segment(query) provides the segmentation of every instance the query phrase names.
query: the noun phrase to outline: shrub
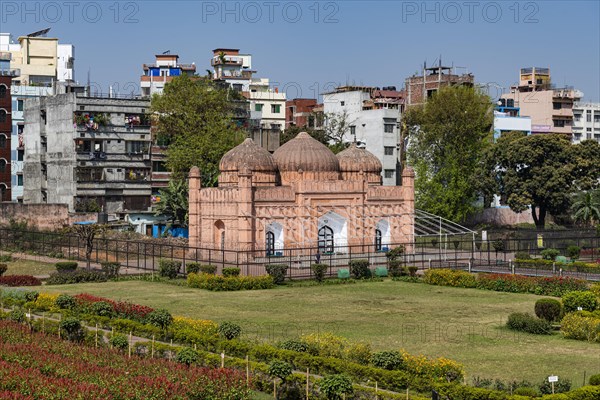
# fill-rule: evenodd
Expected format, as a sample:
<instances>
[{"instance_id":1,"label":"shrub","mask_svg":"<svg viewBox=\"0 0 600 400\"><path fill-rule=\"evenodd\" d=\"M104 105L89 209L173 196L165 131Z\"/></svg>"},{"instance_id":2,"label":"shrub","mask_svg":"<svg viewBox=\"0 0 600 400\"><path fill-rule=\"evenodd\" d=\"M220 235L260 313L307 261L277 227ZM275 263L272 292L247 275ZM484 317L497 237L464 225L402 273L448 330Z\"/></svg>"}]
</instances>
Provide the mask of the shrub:
<instances>
[{"instance_id":1,"label":"shrub","mask_svg":"<svg viewBox=\"0 0 600 400\"><path fill-rule=\"evenodd\" d=\"M312 273L314 274L316 282L323 282L326 272L328 268L328 265L319 263L320 264L312 264L311 267Z\"/></svg>"},{"instance_id":2,"label":"shrub","mask_svg":"<svg viewBox=\"0 0 600 400\"><path fill-rule=\"evenodd\" d=\"M275 284L280 286L284 282L288 268L288 264L269 264L265 266L266 272L272 277Z\"/></svg>"},{"instance_id":3,"label":"shrub","mask_svg":"<svg viewBox=\"0 0 600 400\"><path fill-rule=\"evenodd\" d=\"M579 258L581 250L579 246L573 245L571 245L567 247L567 251L566 252L568 257L572 259L573 260L575 260Z\"/></svg>"},{"instance_id":4,"label":"shrub","mask_svg":"<svg viewBox=\"0 0 600 400\"><path fill-rule=\"evenodd\" d=\"M112 347L117 349L124 350L128 348L129 346L129 342L127 336L120 334L117 333L110 338L109 342Z\"/></svg>"},{"instance_id":5,"label":"shrub","mask_svg":"<svg viewBox=\"0 0 600 400\"><path fill-rule=\"evenodd\" d=\"M405 251L405 249L404 245L400 245L388 251L386 254L387 259L390 261L399 260L397 259L401 258Z\"/></svg>"},{"instance_id":6,"label":"shrub","mask_svg":"<svg viewBox=\"0 0 600 400\"><path fill-rule=\"evenodd\" d=\"M337 374L335 375L328 375L320 380L319 384L321 391L325 395L328 400L338 400L342 399L344 395L353 393L353 389L352 382L350 378L343 374Z\"/></svg>"},{"instance_id":7,"label":"shrub","mask_svg":"<svg viewBox=\"0 0 600 400\"><path fill-rule=\"evenodd\" d=\"M585 315L585 312L579 312L575 313L569 313L561 320L561 332L565 338L579 340L583 340L593 342L600 342L600 318L595 318L592 316Z\"/></svg>"},{"instance_id":8,"label":"shrub","mask_svg":"<svg viewBox=\"0 0 600 400\"><path fill-rule=\"evenodd\" d=\"M121 266L122 265L118 262L102 262L101 265L102 271L105 275L109 279L118 277Z\"/></svg>"},{"instance_id":9,"label":"shrub","mask_svg":"<svg viewBox=\"0 0 600 400\"><path fill-rule=\"evenodd\" d=\"M189 262L191 263L186 263L186 274L193 273L199 273L201 269L200 268L200 264L196 262Z\"/></svg>"},{"instance_id":10,"label":"shrub","mask_svg":"<svg viewBox=\"0 0 600 400\"><path fill-rule=\"evenodd\" d=\"M408 266L408 269L407 267L410 276L413 277L415 277L418 270L418 267L416 266Z\"/></svg>"},{"instance_id":11,"label":"shrub","mask_svg":"<svg viewBox=\"0 0 600 400\"><path fill-rule=\"evenodd\" d=\"M284 381L292 374L292 366L288 362L276 360L273 360L270 364L268 368L268 375L273 377L277 377Z\"/></svg>"},{"instance_id":12,"label":"shrub","mask_svg":"<svg viewBox=\"0 0 600 400\"><path fill-rule=\"evenodd\" d=\"M545 380L540 384L539 389L542 394L547 395L552 394L554 389L554 393L565 393L570 391L571 385L571 380L562 378L552 386L552 384L546 380Z\"/></svg>"},{"instance_id":13,"label":"shrub","mask_svg":"<svg viewBox=\"0 0 600 400\"><path fill-rule=\"evenodd\" d=\"M492 242L492 246L496 252L501 252L505 250L505 244L504 240L499 239Z\"/></svg>"},{"instance_id":14,"label":"shrub","mask_svg":"<svg viewBox=\"0 0 600 400\"><path fill-rule=\"evenodd\" d=\"M515 253L515 259L518 260L530 260L531 258L530 254L528 252L524 252L520 251Z\"/></svg>"},{"instance_id":15,"label":"shrub","mask_svg":"<svg viewBox=\"0 0 600 400\"><path fill-rule=\"evenodd\" d=\"M594 311L598 305L596 296L592 292L588 291L572 291L567 293L562 297L562 301L564 306L565 312L570 312L577 311L579 307L586 311Z\"/></svg>"},{"instance_id":16,"label":"shrub","mask_svg":"<svg viewBox=\"0 0 600 400\"><path fill-rule=\"evenodd\" d=\"M349 261L350 272L355 279L363 279L371 277L371 272L369 268L369 261L365 259L357 259Z\"/></svg>"},{"instance_id":17,"label":"shrub","mask_svg":"<svg viewBox=\"0 0 600 400\"><path fill-rule=\"evenodd\" d=\"M596 374L591 376L590 375L589 381L589 385L596 386L600 386L600 374Z\"/></svg>"},{"instance_id":18,"label":"shrub","mask_svg":"<svg viewBox=\"0 0 600 400\"><path fill-rule=\"evenodd\" d=\"M301 341L297 340L289 340L282 343L281 343L280 347L281 349L293 351L298 352L307 352L308 350L308 345L305 343Z\"/></svg>"},{"instance_id":19,"label":"shrub","mask_svg":"<svg viewBox=\"0 0 600 400\"><path fill-rule=\"evenodd\" d=\"M371 363L376 367L388 370L398 370L402 368L403 364L403 359L401 354L397 351L383 351L374 353L371 359Z\"/></svg>"},{"instance_id":20,"label":"shrub","mask_svg":"<svg viewBox=\"0 0 600 400\"><path fill-rule=\"evenodd\" d=\"M61 331L65 332L67 339L74 341L80 341L83 339L84 333L81 323L78 319L72 317L68 317L60 321L59 326Z\"/></svg>"},{"instance_id":21,"label":"shrub","mask_svg":"<svg viewBox=\"0 0 600 400\"><path fill-rule=\"evenodd\" d=\"M241 332L241 327L238 325L234 323L225 321L219 325L218 330L219 334L224 337L228 340L232 340L237 338L240 336Z\"/></svg>"},{"instance_id":22,"label":"shrub","mask_svg":"<svg viewBox=\"0 0 600 400\"><path fill-rule=\"evenodd\" d=\"M552 248L550 248L548 249L542 250L540 253L543 259L548 260L554 261L556 258L556 257L560 255L560 251Z\"/></svg>"},{"instance_id":23,"label":"shrub","mask_svg":"<svg viewBox=\"0 0 600 400\"><path fill-rule=\"evenodd\" d=\"M41 293L37 298L34 303L34 309L40 311L57 311L56 301L59 295L55 294Z\"/></svg>"},{"instance_id":24,"label":"shrub","mask_svg":"<svg viewBox=\"0 0 600 400\"><path fill-rule=\"evenodd\" d=\"M405 267L402 264L400 260L394 260L396 259L392 260L388 260L388 273L390 277L398 277L406 275Z\"/></svg>"},{"instance_id":25,"label":"shrub","mask_svg":"<svg viewBox=\"0 0 600 400\"><path fill-rule=\"evenodd\" d=\"M94 282L107 282L107 277L105 274L98 271L90 270L75 270L70 272L64 272L51 274L49 278L46 280L46 284L50 285L73 284L77 283Z\"/></svg>"},{"instance_id":26,"label":"shrub","mask_svg":"<svg viewBox=\"0 0 600 400\"><path fill-rule=\"evenodd\" d=\"M548 321L541 319L535 317L529 314L525 313L513 313L508 316L507 327L510 329L524 332L534 334L550 334L552 329L551 325Z\"/></svg>"},{"instance_id":27,"label":"shrub","mask_svg":"<svg viewBox=\"0 0 600 400\"><path fill-rule=\"evenodd\" d=\"M71 310L75 308L76 306L76 302L74 297L69 295L64 294L60 294L57 298L55 304L61 309L67 309Z\"/></svg>"},{"instance_id":28,"label":"shrub","mask_svg":"<svg viewBox=\"0 0 600 400\"><path fill-rule=\"evenodd\" d=\"M39 292L35 291L27 291L25 294L25 300L28 302L35 302L39 296Z\"/></svg>"},{"instance_id":29,"label":"shrub","mask_svg":"<svg viewBox=\"0 0 600 400\"><path fill-rule=\"evenodd\" d=\"M169 311L165 309L157 309L148 314L147 319L149 323L161 329L165 330L171 325L173 321L173 317Z\"/></svg>"},{"instance_id":30,"label":"shrub","mask_svg":"<svg viewBox=\"0 0 600 400\"><path fill-rule=\"evenodd\" d=\"M0 263L5 263L14 261L13 260L13 258L12 254L7 254L3 255L0 255Z\"/></svg>"},{"instance_id":31,"label":"shrub","mask_svg":"<svg viewBox=\"0 0 600 400\"><path fill-rule=\"evenodd\" d=\"M238 277L240 274L240 268L234 267L225 267L224 269L223 267L222 273L224 277Z\"/></svg>"},{"instance_id":32,"label":"shrub","mask_svg":"<svg viewBox=\"0 0 600 400\"><path fill-rule=\"evenodd\" d=\"M177 276L181 267L181 262L176 260L172 260L160 259L159 262L159 275L162 277L166 277L170 279L175 279Z\"/></svg>"},{"instance_id":33,"label":"shrub","mask_svg":"<svg viewBox=\"0 0 600 400\"><path fill-rule=\"evenodd\" d=\"M74 271L78 268L78 263L76 262L70 261L66 261L64 262L59 262L55 263L55 265L57 272L61 273L62 272L69 272Z\"/></svg>"},{"instance_id":34,"label":"shrub","mask_svg":"<svg viewBox=\"0 0 600 400\"><path fill-rule=\"evenodd\" d=\"M177 353L176 360L178 362L184 364L188 366L195 364L199 361L200 357L199 353L193 349L189 347L184 347Z\"/></svg>"},{"instance_id":35,"label":"shrub","mask_svg":"<svg viewBox=\"0 0 600 400\"><path fill-rule=\"evenodd\" d=\"M539 395L538 391L535 389L531 387L521 386L523 387L519 387L514 390L514 394L519 396L534 397L538 397Z\"/></svg>"},{"instance_id":36,"label":"shrub","mask_svg":"<svg viewBox=\"0 0 600 400\"><path fill-rule=\"evenodd\" d=\"M201 265L200 268L200 272L207 274L211 274L212 275L216 274L217 268L217 266L208 264L209 265Z\"/></svg>"},{"instance_id":37,"label":"shrub","mask_svg":"<svg viewBox=\"0 0 600 400\"><path fill-rule=\"evenodd\" d=\"M274 283L271 276L262 276L258 277L250 276L239 277L235 276L231 277L226 277L214 275L202 274L199 275L193 273L188 274L187 281L189 287L209 290L214 291L226 291L249 290L255 290L270 289L274 287Z\"/></svg>"},{"instance_id":38,"label":"shrub","mask_svg":"<svg viewBox=\"0 0 600 400\"><path fill-rule=\"evenodd\" d=\"M11 287L32 286L39 286L42 284L41 280L35 277L28 275L9 275L7 276L0 276L0 285L3 285Z\"/></svg>"},{"instance_id":39,"label":"shrub","mask_svg":"<svg viewBox=\"0 0 600 400\"><path fill-rule=\"evenodd\" d=\"M104 301L100 301L92 304L91 309L91 313L98 316L107 317L112 317L114 314L114 310L112 304L109 303Z\"/></svg>"},{"instance_id":40,"label":"shrub","mask_svg":"<svg viewBox=\"0 0 600 400\"><path fill-rule=\"evenodd\" d=\"M14 309L9 313L8 318L13 321L21 323L25 321L26 317L25 313L20 309Z\"/></svg>"},{"instance_id":41,"label":"shrub","mask_svg":"<svg viewBox=\"0 0 600 400\"><path fill-rule=\"evenodd\" d=\"M364 342L351 343L345 348L344 358L350 361L355 362L362 365L368 365L372 357L372 351L370 345Z\"/></svg>"},{"instance_id":42,"label":"shrub","mask_svg":"<svg viewBox=\"0 0 600 400\"><path fill-rule=\"evenodd\" d=\"M555 299L545 298L536 301L535 306L535 313L538 318L541 318L549 322L558 321L562 313L562 306L561 302Z\"/></svg>"},{"instance_id":43,"label":"shrub","mask_svg":"<svg viewBox=\"0 0 600 400\"><path fill-rule=\"evenodd\" d=\"M468 288L473 288L477 286L477 281L475 276L465 271L460 270L440 269L430 269L425 272L424 277L424 282L433 285L448 286Z\"/></svg>"},{"instance_id":44,"label":"shrub","mask_svg":"<svg viewBox=\"0 0 600 400\"><path fill-rule=\"evenodd\" d=\"M0 264L0 276L1 276L6 272L8 268L7 264L1 263Z\"/></svg>"}]
</instances>

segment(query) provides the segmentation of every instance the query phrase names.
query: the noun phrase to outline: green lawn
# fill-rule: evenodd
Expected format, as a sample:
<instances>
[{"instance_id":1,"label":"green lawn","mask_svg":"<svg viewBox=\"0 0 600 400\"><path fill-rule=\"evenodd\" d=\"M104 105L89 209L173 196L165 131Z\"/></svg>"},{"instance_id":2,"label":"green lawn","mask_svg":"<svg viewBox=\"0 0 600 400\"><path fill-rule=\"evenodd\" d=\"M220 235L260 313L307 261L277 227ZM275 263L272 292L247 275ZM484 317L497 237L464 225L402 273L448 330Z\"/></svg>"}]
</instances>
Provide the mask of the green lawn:
<instances>
[{"instance_id":1,"label":"green lawn","mask_svg":"<svg viewBox=\"0 0 600 400\"><path fill-rule=\"evenodd\" d=\"M31 260L20 259L16 259L10 262L6 262L8 269L4 275L48 275L56 271L54 264L52 264Z\"/></svg>"},{"instance_id":2,"label":"green lawn","mask_svg":"<svg viewBox=\"0 0 600 400\"><path fill-rule=\"evenodd\" d=\"M353 340L362 340L371 344L374 349L405 349L414 354L420 353L434 357L444 356L464 363L468 375L467 383L474 377L527 380L537 383L553 374L572 379L574 387L581 386L584 372L589 376L600 371L600 345L563 339L560 335L540 336L512 332L503 327L509 312L532 312L534 303L539 296L431 286L423 284L386 281L354 284L304 287L283 287L266 291L211 292L166 284L136 281L114 283L86 284L44 287L43 291L75 294L85 292L114 299L126 300L158 308L166 308L176 315L220 321L235 321L243 327L247 338L280 341L306 333L330 331Z\"/></svg>"}]
</instances>

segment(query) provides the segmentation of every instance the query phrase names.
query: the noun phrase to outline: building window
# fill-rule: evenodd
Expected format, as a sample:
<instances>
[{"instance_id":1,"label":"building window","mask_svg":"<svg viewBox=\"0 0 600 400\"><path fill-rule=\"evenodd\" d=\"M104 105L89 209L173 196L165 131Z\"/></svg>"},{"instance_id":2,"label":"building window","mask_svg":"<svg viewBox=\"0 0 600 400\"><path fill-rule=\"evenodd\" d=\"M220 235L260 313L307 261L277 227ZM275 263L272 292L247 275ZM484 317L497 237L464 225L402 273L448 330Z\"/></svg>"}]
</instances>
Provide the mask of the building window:
<instances>
[{"instance_id":1,"label":"building window","mask_svg":"<svg viewBox=\"0 0 600 400\"><path fill-rule=\"evenodd\" d=\"M388 169L384 170L384 177L387 178L393 178L394 176L395 171L391 169Z\"/></svg>"},{"instance_id":2,"label":"building window","mask_svg":"<svg viewBox=\"0 0 600 400\"><path fill-rule=\"evenodd\" d=\"M323 226L318 232L318 248L321 253L327 253L331 254L334 250L334 234L331 228L327 226Z\"/></svg>"},{"instance_id":3,"label":"building window","mask_svg":"<svg viewBox=\"0 0 600 400\"><path fill-rule=\"evenodd\" d=\"M17 186L23 186L23 175L19 174L18 176L17 174Z\"/></svg>"},{"instance_id":4,"label":"building window","mask_svg":"<svg viewBox=\"0 0 600 400\"><path fill-rule=\"evenodd\" d=\"M6 146L6 141L7 139L5 135L0 134L0 148L5 148Z\"/></svg>"},{"instance_id":5,"label":"building window","mask_svg":"<svg viewBox=\"0 0 600 400\"><path fill-rule=\"evenodd\" d=\"M17 111L23 111L24 109L24 100L17 100Z\"/></svg>"},{"instance_id":6,"label":"building window","mask_svg":"<svg viewBox=\"0 0 600 400\"><path fill-rule=\"evenodd\" d=\"M274 233L270 231L266 233L266 255L269 256L273 256L275 253L275 237Z\"/></svg>"},{"instance_id":7,"label":"building window","mask_svg":"<svg viewBox=\"0 0 600 400\"><path fill-rule=\"evenodd\" d=\"M351 127L350 125L350 134L352 135L356 135L356 126L352 125Z\"/></svg>"},{"instance_id":8,"label":"building window","mask_svg":"<svg viewBox=\"0 0 600 400\"><path fill-rule=\"evenodd\" d=\"M574 114L574 121L580 121L581 119L581 114Z\"/></svg>"},{"instance_id":9,"label":"building window","mask_svg":"<svg viewBox=\"0 0 600 400\"><path fill-rule=\"evenodd\" d=\"M560 110L561 108L561 103L559 102L553 102L553 109L556 110Z\"/></svg>"},{"instance_id":10,"label":"building window","mask_svg":"<svg viewBox=\"0 0 600 400\"><path fill-rule=\"evenodd\" d=\"M375 231L375 251L381 251L382 249L382 234L381 230L377 229Z\"/></svg>"},{"instance_id":11,"label":"building window","mask_svg":"<svg viewBox=\"0 0 600 400\"><path fill-rule=\"evenodd\" d=\"M256 103L258 104L255 104L255 111L258 112L262 112L263 108L264 105L260 103Z\"/></svg>"},{"instance_id":12,"label":"building window","mask_svg":"<svg viewBox=\"0 0 600 400\"><path fill-rule=\"evenodd\" d=\"M594 121L595 123L600 122L600 112L594 112Z\"/></svg>"},{"instance_id":13,"label":"building window","mask_svg":"<svg viewBox=\"0 0 600 400\"><path fill-rule=\"evenodd\" d=\"M232 87L233 85L233 90L238 92L242 92L243 88L243 85L241 84L233 84Z\"/></svg>"},{"instance_id":14,"label":"building window","mask_svg":"<svg viewBox=\"0 0 600 400\"><path fill-rule=\"evenodd\" d=\"M17 150L17 161L23 161L24 159L24 150Z\"/></svg>"},{"instance_id":15,"label":"building window","mask_svg":"<svg viewBox=\"0 0 600 400\"><path fill-rule=\"evenodd\" d=\"M554 127L564 127L565 125L565 120L560 120L556 119L558 120L553 120L554 124Z\"/></svg>"},{"instance_id":16,"label":"building window","mask_svg":"<svg viewBox=\"0 0 600 400\"><path fill-rule=\"evenodd\" d=\"M345 101L341 101L340 104L342 107L345 106Z\"/></svg>"},{"instance_id":17,"label":"building window","mask_svg":"<svg viewBox=\"0 0 600 400\"><path fill-rule=\"evenodd\" d=\"M0 98L5 98L7 93L7 86L3 85L0 85Z\"/></svg>"},{"instance_id":18,"label":"building window","mask_svg":"<svg viewBox=\"0 0 600 400\"><path fill-rule=\"evenodd\" d=\"M394 131L394 124L384 124L384 132L387 133L393 133Z\"/></svg>"},{"instance_id":19,"label":"building window","mask_svg":"<svg viewBox=\"0 0 600 400\"><path fill-rule=\"evenodd\" d=\"M391 156L394 154L394 147L392 146L385 146L384 149L384 155Z\"/></svg>"},{"instance_id":20,"label":"building window","mask_svg":"<svg viewBox=\"0 0 600 400\"><path fill-rule=\"evenodd\" d=\"M164 162L162 161L153 161L152 166L152 171L155 172L169 172Z\"/></svg>"},{"instance_id":21,"label":"building window","mask_svg":"<svg viewBox=\"0 0 600 400\"><path fill-rule=\"evenodd\" d=\"M127 141L126 144L126 152L129 154L138 154L147 153L148 151L148 142L142 141Z\"/></svg>"},{"instance_id":22,"label":"building window","mask_svg":"<svg viewBox=\"0 0 600 400\"><path fill-rule=\"evenodd\" d=\"M2 173L6 172L7 161L3 159L0 159L0 173Z\"/></svg>"},{"instance_id":23,"label":"building window","mask_svg":"<svg viewBox=\"0 0 600 400\"><path fill-rule=\"evenodd\" d=\"M591 122L592 121L591 110L587 110L586 115L586 120L587 122Z\"/></svg>"},{"instance_id":24,"label":"building window","mask_svg":"<svg viewBox=\"0 0 600 400\"><path fill-rule=\"evenodd\" d=\"M272 106L271 104L271 112L274 113L280 113L280 107L282 106L273 104Z\"/></svg>"},{"instance_id":25,"label":"building window","mask_svg":"<svg viewBox=\"0 0 600 400\"><path fill-rule=\"evenodd\" d=\"M5 110L1 109L0 110L0 123L2 123L6 122L6 120L7 112Z\"/></svg>"}]
</instances>

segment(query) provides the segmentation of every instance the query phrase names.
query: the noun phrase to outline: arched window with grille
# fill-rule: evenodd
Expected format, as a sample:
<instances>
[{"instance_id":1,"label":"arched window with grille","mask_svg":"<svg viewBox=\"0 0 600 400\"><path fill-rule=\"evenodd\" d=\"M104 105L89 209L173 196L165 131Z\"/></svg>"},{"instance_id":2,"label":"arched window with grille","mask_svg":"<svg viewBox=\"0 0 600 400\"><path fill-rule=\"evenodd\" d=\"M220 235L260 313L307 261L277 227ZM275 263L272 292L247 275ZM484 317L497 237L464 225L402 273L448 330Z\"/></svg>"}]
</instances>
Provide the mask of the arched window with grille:
<instances>
[{"instance_id":1,"label":"arched window with grille","mask_svg":"<svg viewBox=\"0 0 600 400\"><path fill-rule=\"evenodd\" d=\"M381 251L382 249L382 233L380 229L375 229L375 251Z\"/></svg>"},{"instance_id":2,"label":"arched window with grille","mask_svg":"<svg viewBox=\"0 0 600 400\"><path fill-rule=\"evenodd\" d=\"M328 226L323 226L318 232L318 248L321 253L333 253L334 249L334 234L333 229Z\"/></svg>"},{"instance_id":3,"label":"arched window with grille","mask_svg":"<svg viewBox=\"0 0 600 400\"><path fill-rule=\"evenodd\" d=\"M269 231L266 234L266 254L267 256L271 256L275 255L275 235L273 232Z\"/></svg>"}]
</instances>

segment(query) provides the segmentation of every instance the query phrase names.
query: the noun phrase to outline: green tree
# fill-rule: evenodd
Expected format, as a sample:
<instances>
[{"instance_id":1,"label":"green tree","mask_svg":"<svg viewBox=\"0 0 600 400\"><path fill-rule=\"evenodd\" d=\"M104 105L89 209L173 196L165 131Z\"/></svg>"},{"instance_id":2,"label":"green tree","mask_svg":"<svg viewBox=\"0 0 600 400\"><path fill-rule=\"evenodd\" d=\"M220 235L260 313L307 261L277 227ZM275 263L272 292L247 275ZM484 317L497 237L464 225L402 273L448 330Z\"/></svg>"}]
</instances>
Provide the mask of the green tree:
<instances>
[{"instance_id":1,"label":"green tree","mask_svg":"<svg viewBox=\"0 0 600 400\"><path fill-rule=\"evenodd\" d=\"M577 148L571 145L567 137L552 134L527 136L523 133L511 132L499 138L492 151L488 152L488 157L492 157L493 161L487 162L494 167L489 171L496 183L495 188L497 193L513 211L520 213L531 207L532 216L538 230L544 228L547 213L558 215L569 209L569 198L574 188L574 167L576 162L573 156Z\"/></svg>"},{"instance_id":2,"label":"green tree","mask_svg":"<svg viewBox=\"0 0 600 400\"><path fill-rule=\"evenodd\" d=\"M95 239L97 235L102 235L106 232L107 228L105 225L95 224L77 224L66 228L67 233L71 233L75 234L78 238L82 240L85 246L85 254L87 270L91 268L91 258L93 251L95 243Z\"/></svg>"},{"instance_id":3,"label":"green tree","mask_svg":"<svg viewBox=\"0 0 600 400\"><path fill-rule=\"evenodd\" d=\"M464 221L469 214L474 211L479 194L479 183L477 176L485 149L491 145L491 129L493 117L491 101L488 96L473 88L463 87L448 87L440 89L424 106L412 107L405 113L403 135L409 137L408 163L414 167L416 175L415 187L417 207L454 221Z\"/></svg>"},{"instance_id":4,"label":"green tree","mask_svg":"<svg viewBox=\"0 0 600 400\"><path fill-rule=\"evenodd\" d=\"M173 225L177 220L182 225L186 226L188 222L188 188L187 181L183 179L171 179L167 187L160 190L160 200L156 205L156 215L167 215Z\"/></svg>"},{"instance_id":5,"label":"green tree","mask_svg":"<svg viewBox=\"0 0 600 400\"><path fill-rule=\"evenodd\" d=\"M306 132L312 137L325 145L329 144L326 136L324 130L317 130L309 127L291 126L287 128L281 133L280 140L281 146L297 136L300 132Z\"/></svg>"},{"instance_id":6,"label":"green tree","mask_svg":"<svg viewBox=\"0 0 600 400\"><path fill-rule=\"evenodd\" d=\"M596 189L577 193L571 207L572 217L575 222L580 223L585 226L593 226L595 221L600 223L600 189Z\"/></svg>"},{"instance_id":7,"label":"green tree","mask_svg":"<svg viewBox=\"0 0 600 400\"><path fill-rule=\"evenodd\" d=\"M198 166L202 172L202 186L216 186L219 169L219 162L224 153L239 144L245 136L243 131L237 127L233 121L234 102L240 98L239 94L231 89L219 87L206 77L182 75L173 79L165 88L163 94L155 94L152 99L151 111L156 121L156 137L168 138L170 143L166 153L166 164L175 179L184 179L192 166Z\"/></svg>"},{"instance_id":8,"label":"green tree","mask_svg":"<svg viewBox=\"0 0 600 400\"><path fill-rule=\"evenodd\" d=\"M347 148L347 143L344 143L344 139L348 139L346 135L350 134L350 128L353 124L355 120L351 120L346 110L340 113L328 113L324 114L325 123L323 132L326 143L331 150L336 154Z\"/></svg>"}]
</instances>

